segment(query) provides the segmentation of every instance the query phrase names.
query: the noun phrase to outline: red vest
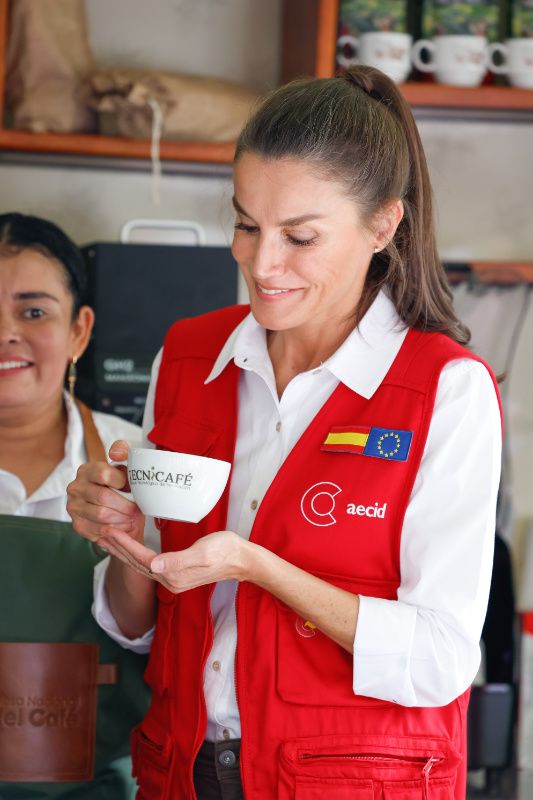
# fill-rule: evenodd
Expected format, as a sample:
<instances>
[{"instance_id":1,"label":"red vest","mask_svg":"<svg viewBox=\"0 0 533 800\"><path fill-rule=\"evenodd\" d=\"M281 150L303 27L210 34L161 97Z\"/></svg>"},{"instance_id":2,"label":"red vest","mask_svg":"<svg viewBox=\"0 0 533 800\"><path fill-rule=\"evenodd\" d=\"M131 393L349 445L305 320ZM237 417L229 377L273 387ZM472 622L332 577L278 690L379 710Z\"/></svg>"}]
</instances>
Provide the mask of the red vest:
<instances>
[{"instance_id":1,"label":"red vest","mask_svg":"<svg viewBox=\"0 0 533 800\"><path fill-rule=\"evenodd\" d=\"M238 637L236 683L242 730L241 769L246 800L463 800L465 796L465 728L468 693L440 708L410 708L352 693L353 657L275 598L252 583L243 582L237 594ZM260 505L250 538L311 573L353 593L395 600L400 580L400 541L403 519L425 445L440 372L449 360L473 356L444 335L410 331L381 386L368 400L340 384L310 424L282 466ZM146 678L153 690L153 703L144 722L133 732L133 755L140 800L191 800L195 797L191 774L195 756L204 738L206 721L202 673L214 639L210 600L214 585L174 595L158 585L159 611ZM239 371L231 361L218 378L204 384L226 339L249 310L243 305L174 324L166 339L155 400L155 425L149 437L159 447L233 461L236 434ZM373 426L413 432L408 460L398 461L319 449L333 426ZM198 524L161 522L162 550L183 550L204 534L225 528L229 489L206 519Z\"/></svg>"}]
</instances>

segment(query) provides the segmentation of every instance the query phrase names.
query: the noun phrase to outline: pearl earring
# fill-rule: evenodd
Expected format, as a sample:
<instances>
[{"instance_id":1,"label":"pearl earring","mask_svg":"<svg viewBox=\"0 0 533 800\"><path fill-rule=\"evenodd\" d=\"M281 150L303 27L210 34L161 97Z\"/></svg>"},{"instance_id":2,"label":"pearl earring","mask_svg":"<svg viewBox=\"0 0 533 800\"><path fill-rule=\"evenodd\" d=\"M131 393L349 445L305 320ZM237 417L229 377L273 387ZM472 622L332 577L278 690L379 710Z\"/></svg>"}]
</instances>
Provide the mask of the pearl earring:
<instances>
[{"instance_id":1,"label":"pearl earring","mask_svg":"<svg viewBox=\"0 0 533 800\"><path fill-rule=\"evenodd\" d=\"M380 248L379 247L375 247L373 251L374 253L375 254L379 252L380 252Z\"/></svg>"}]
</instances>

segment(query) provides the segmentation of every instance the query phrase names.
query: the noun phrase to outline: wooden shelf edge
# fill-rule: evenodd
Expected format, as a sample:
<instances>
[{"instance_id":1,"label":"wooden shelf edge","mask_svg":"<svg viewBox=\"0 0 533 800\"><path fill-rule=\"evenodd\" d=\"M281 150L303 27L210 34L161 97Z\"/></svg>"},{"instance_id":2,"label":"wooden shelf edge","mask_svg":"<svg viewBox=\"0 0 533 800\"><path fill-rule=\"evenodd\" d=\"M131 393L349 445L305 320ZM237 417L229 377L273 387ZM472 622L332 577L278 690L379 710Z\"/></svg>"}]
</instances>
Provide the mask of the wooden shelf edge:
<instances>
[{"instance_id":1,"label":"wooden shelf edge","mask_svg":"<svg viewBox=\"0 0 533 800\"><path fill-rule=\"evenodd\" d=\"M40 153L77 155L150 160L151 146L149 141L106 136L95 134L69 134L37 133L8 129L0 129L0 150ZM413 83L400 84L400 89L407 101L414 107L441 109L483 109L489 111L525 111L533 113L533 90L496 86L470 87L455 87L432 83ZM233 142L215 142L165 141L160 144L160 157L162 161L192 162L227 165L232 163L235 147Z\"/></svg>"},{"instance_id":2,"label":"wooden shelf edge","mask_svg":"<svg viewBox=\"0 0 533 800\"><path fill-rule=\"evenodd\" d=\"M449 279L453 282L464 280L469 275L460 269L466 263L472 271L473 276L479 283L496 284L514 284L524 282L533 285L533 261L526 262L508 261L471 261L458 263L458 271L454 272L454 262L444 259Z\"/></svg>"},{"instance_id":3,"label":"wooden shelf edge","mask_svg":"<svg viewBox=\"0 0 533 800\"><path fill-rule=\"evenodd\" d=\"M151 146L149 141L87 134L71 134L33 133L24 131L0 129L0 150L10 150L43 153L61 153L77 155L88 155L120 158L151 159ZM233 159L235 144L231 142L174 142L160 142L160 159L167 161L198 162L220 164L231 164Z\"/></svg>"},{"instance_id":4,"label":"wooden shelf edge","mask_svg":"<svg viewBox=\"0 0 533 800\"><path fill-rule=\"evenodd\" d=\"M409 82L400 85L401 92L407 101L413 106L447 108L481 109L494 110L528 110L533 111L533 90L502 86L457 87L427 82Z\"/></svg>"}]
</instances>

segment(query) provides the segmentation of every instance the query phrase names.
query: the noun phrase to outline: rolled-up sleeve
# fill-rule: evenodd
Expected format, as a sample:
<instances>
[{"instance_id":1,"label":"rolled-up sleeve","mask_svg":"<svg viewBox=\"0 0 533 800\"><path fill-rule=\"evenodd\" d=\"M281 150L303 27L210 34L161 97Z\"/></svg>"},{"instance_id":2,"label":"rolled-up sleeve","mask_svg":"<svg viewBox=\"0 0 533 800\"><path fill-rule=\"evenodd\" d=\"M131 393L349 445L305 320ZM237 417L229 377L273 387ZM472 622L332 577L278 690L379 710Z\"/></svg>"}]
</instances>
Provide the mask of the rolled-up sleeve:
<instances>
[{"instance_id":1,"label":"rolled-up sleeve","mask_svg":"<svg viewBox=\"0 0 533 800\"><path fill-rule=\"evenodd\" d=\"M109 556L96 565L93 575L93 598L92 613L99 626L114 640L123 647L137 653L145 653L149 652L154 633L154 626L145 632L141 638L129 639L123 634L110 610L105 589L105 578L110 558Z\"/></svg>"},{"instance_id":2,"label":"rolled-up sleeve","mask_svg":"<svg viewBox=\"0 0 533 800\"><path fill-rule=\"evenodd\" d=\"M498 403L491 377L483 365L471 359L461 359L446 366L440 377L433 415L423 457L404 520L400 551L401 580L396 601L362 596L354 644L354 693L410 706L440 706L449 703L469 686L476 674L480 661L479 641L486 612L492 568L496 505L501 463L501 420Z\"/></svg>"}]
</instances>

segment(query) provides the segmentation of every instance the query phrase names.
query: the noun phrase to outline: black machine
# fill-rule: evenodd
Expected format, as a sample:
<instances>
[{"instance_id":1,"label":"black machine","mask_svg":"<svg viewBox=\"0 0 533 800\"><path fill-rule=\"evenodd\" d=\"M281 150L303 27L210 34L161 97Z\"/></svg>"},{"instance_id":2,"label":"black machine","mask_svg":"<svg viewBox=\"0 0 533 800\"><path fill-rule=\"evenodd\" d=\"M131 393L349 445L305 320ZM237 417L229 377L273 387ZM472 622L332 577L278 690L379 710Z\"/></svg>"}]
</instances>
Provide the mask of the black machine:
<instances>
[{"instance_id":1,"label":"black machine","mask_svg":"<svg viewBox=\"0 0 533 800\"><path fill-rule=\"evenodd\" d=\"M78 366L77 395L94 409L118 415L137 423L141 421L152 361L162 344L166 331L175 320L200 314L237 302L238 269L229 248L223 247L98 243L82 248L88 265L89 281L87 301L96 311L96 323L90 344Z\"/></svg>"}]
</instances>

